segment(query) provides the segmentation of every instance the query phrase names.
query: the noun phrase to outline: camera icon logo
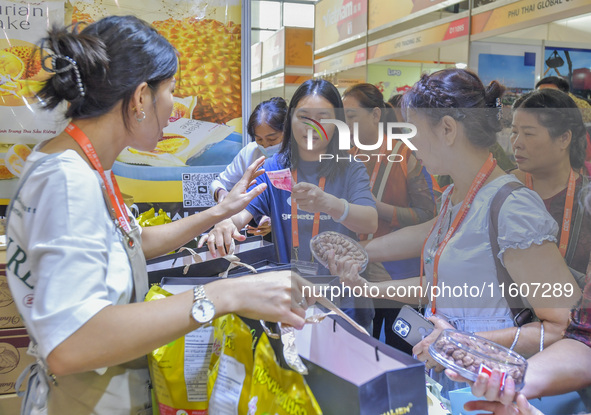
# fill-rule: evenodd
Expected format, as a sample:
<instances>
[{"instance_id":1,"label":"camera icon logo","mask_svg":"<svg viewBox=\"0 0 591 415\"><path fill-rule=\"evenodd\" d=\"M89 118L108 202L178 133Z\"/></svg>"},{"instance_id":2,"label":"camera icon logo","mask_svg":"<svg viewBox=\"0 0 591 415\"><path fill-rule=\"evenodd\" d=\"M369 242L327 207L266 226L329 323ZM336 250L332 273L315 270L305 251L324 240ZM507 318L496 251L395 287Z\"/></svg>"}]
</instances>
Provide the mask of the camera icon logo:
<instances>
[{"instance_id":1,"label":"camera icon logo","mask_svg":"<svg viewBox=\"0 0 591 415\"><path fill-rule=\"evenodd\" d=\"M395 332L402 337L405 338L407 337L410 331L410 326L404 319L398 318L395 322L393 328L394 332Z\"/></svg>"}]
</instances>

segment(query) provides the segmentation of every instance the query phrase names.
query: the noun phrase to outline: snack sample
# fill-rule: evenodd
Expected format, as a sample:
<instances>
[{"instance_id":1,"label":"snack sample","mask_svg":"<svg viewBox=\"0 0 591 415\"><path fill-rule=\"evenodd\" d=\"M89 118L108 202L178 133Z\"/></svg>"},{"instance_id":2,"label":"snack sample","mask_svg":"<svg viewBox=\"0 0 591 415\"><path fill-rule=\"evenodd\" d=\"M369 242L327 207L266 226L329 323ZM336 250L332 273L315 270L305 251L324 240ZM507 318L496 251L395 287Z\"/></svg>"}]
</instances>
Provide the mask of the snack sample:
<instances>
[{"instance_id":1,"label":"snack sample","mask_svg":"<svg viewBox=\"0 0 591 415\"><path fill-rule=\"evenodd\" d=\"M273 186L281 190L284 190L290 192L292 191L292 177L290 169L281 169L283 170L271 171L267 171L266 173L270 180Z\"/></svg>"},{"instance_id":2,"label":"snack sample","mask_svg":"<svg viewBox=\"0 0 591 415\"><path fill-rule=\"evenodd\" d=\"M337 232L327 231L318 234L310 240L310 248L313 255L320 263L326 267L328 266L328 255L329 251L334 250L335 256L335 260L346 259L350 259L358 262L359 266L359 272L363 272L366 268L368 263L368 255L364 248L357 242L351 238Z\"/></svg>"},{"instance_id":3,"label":"snack sample","mask_svg":"<svg viewBox=\"0 0 591 415\"><path fill-rule=\"evenodd\" d=\"M451 369L468 379L475 381L481 371L489 373L496 369L503 373L503 383L505 376L511 376L515 383L516 390L520 390L523 386L527 365L527 360L517 353L507 348L482 337L470 333L454 330L444 330L439 336L435 342L430 345L429 352L436 361L447 368Z\"/></svg>"}]
</instances>

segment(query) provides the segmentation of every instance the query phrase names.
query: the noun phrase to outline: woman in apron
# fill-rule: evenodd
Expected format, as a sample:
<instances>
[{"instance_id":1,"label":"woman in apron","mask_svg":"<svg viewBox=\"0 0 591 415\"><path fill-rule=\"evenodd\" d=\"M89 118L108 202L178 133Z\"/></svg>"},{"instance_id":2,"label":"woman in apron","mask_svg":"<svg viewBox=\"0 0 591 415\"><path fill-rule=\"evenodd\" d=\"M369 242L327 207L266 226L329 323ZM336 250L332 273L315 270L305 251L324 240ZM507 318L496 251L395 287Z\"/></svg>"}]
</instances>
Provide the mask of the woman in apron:
<instances>
[{"instance_id":1,"label":"woman in apron","mask_svg":"<svg viewBox=\"0 0 591 415\"><path fill-rule=\"evenodd\" d=\"M22 413L77 414L151 414L148 371L143 356L224 314L233 312L251 318L280 321L299 327L303 325L304 310L292 298L290 273L218 281L160 301L142 303L148 287L145 259L164 254L186 243L219 221L239 211L264 190L265 185L246 191L259 174L262 158L250 166L243 177L221 204L206 211L172 223L140 230L125 205L111 169L117 155L128 146L147 151L155 148L173 110L173 94L177 69L177 51L148 24L133 16L111 16L85 27L82 31L53 27L41 44L43 68L51 74L39 94L48 110L64 104L66 118L72 120L63 132L38 146L28 158L18 190L9 207L7 233L7 275L10 288L32 341L31 351L37 358L37 364L32 367Z\"/></svg>"}]
</instances>

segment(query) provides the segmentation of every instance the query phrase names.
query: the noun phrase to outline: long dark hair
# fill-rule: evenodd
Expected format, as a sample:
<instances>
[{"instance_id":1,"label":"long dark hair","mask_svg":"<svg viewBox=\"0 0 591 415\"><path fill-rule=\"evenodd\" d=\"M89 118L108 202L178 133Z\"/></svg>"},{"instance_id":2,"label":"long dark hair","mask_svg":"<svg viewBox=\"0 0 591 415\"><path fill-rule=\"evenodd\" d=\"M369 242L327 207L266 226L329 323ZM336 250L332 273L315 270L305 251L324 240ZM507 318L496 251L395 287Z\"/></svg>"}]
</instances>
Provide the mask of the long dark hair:
<instances>
[{"instance_id":1,"label":"long dark hair","mask_svg":"<svg viewBox=\"0 0 591 415\"><path fill-rule=\"evenodd\" d=\"M500 110L497 106L505 89L499 82L493 80L486 88L476 74L468 70L452 68L438 71L431 74L423 74L418 82L403 96L402 103L403 113L410 109L418 110L429 109L424 112L434 124L445 116L450 116L457 121L462 122L468 139L475 146L481 148L487 148L496 143L496 133L502 130L502 126L498 115Z\"/></svg>"},{"instance_id":2,"label":"long dark hair","mask_svg":"<svg viewBox=\"0 0 591 415\"><path fill-rule=\"evenodd\" d=\"M368 109L370 112L374 108L380 108L381 112L380 122L386 123L389 122L394 122L398 121L392 105L388 102L384 102L384 98L382 93L375 85L367 83L361 83L349 87L343 94L343 100L347 97L351 97L357 100L362 108Z\"/></svg>"},{"instance_id":3,"label":"long dark hair","mask_svg":"<svg viewBox=\"0 0 591 415\"><path fill-rule=\"evenodd\" d=\"M339 92L334 85L327 81L319 79L312 79L303 83L296 91L290 101L287 116L285 121L283 143L278 157L281 164L286 168L290 168L297 169L299 157L297 145L292 144L292 117L295 109L300 101L304 98L311 95L317 95L323 97L332 104L335 109L335 118L345 123L344 114L342 110L343 106ZM337 161L337 157L347 158L347 154L339 149L338 129L335 128L333 135L328 145L327 152L336 156L330 160L324 160L320 163L319 174L329 179L333 178L346 167L346 163Z\"/></svg>"},{"instance_id":4,"label":"long dark hair","mask_svg":"<svg viewBox=\"0 0 591 415\"><path fill-rule=\"evenodd\" d=\"M586 130L580 110L574 101L568 94L556 89L547 88L533 91L521 97L514 102L513 107L514 111L518 109L527 111L536 116L539 123L548 130L550 137L554 140L566 132L571 130L572 136L569 148L569 156L571 167L576 170L581 169L584 165L587 144L586 135Z\"/></svg>"},{"instance_id":5,"label":"long dark hair","mask_svg":"<svg viewBox=\"0 0 591 415\"><path fill-rule=\"evenodd\" d=\"M49 30L47 38L42 39L40 46L44 65L48 65L52 60L43 50L50 50L52 55L56 57L50 72L55 72L45 83L39 94L47 109L53 109L64 101L70 103L64 117L77 119L97 117L106 114L121 100L124 125L129 128L128 120L129 116L128 106L136 89L142 82L146 81L153 95L162 81L173 77L177 70L177 52L168 41L147 23L133 16L109 16L87 26L80 32L78 24L68 28L55 26ZM80 80L75 69L62 70L71 63L66 57L75 61ZM79 79L83 88L83 94L78 84Z\"/></svg>"},{"instance_id":6,"label":"long dark hair","mask_svg":"<svg viewBox=\"0 0 591 415\"><path fill-rule=\"evenodd\" d=\"M262 124L267 124L273 129L277 131L283 132L287 111L287 103L282 97L274 97L269 100L261 102L256 106L248 120L247 131L252 141L254 141L255 133L255 129Z\"/></svg>"}]
</instances>

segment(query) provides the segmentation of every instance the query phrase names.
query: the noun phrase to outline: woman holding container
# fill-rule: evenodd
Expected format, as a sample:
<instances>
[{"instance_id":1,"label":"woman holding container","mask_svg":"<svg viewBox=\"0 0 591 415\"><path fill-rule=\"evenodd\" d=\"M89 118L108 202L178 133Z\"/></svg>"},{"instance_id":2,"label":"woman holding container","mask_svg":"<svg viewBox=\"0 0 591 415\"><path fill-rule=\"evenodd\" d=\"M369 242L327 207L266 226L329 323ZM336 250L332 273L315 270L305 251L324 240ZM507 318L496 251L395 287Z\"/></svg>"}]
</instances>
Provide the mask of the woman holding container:
<instances>
[{"instance_id":1,"label":"woman holding container","mask_svg":"<svg viewBox=\"0 0 591 415\"><path fill-rule=\"evenodd\" d=\"M212 254L225 255L232 245L232 238L240 238L239 231L253 218L257 219L264 215L269 216L273 224L273 240L276 246L279 261L283 263L294 262L301 267L303 263L316 267L309 245L310 239L321 232L330 230L355 238L357 233L373 233L377 230L378 217L369 187L369 178L362 163L342 161L348 156L345 152L338 149L338 131L333 124L323 124L326 137L310 127L315 121L335 118L344 122L342 101L337 89L329 82L322 80L308 80L298 88L291 99L285 124L283 143L280 152L266 161L262 168L269 172L283 171L288 180L286 184L294 183L292 190L275 187L267 174L257 177L257 184L266 184L267 190L254 200L242 211L227 220L216 225L212 231L200 240L200 246L206 241ZM365 309L350 310L353 317L363 326L370 327L373 314L370 301L359 299L355 304ZM321 153L342 157L340 162L336 157L319 161ZM327 268L319 267L314 272L328 274ZM310 146L308 141L309 131L312 131Z\"/></svg>"},{"instance_id":2,"label":"woman holding container","mask_svg":"<svg viewBox=\"0 0 591 415\"><path fill-rule=\"evenodd\" d=\"M372 240L365 246L372 261L396 260L421 255L423 272L421 277L398 281L375 283L380 295L393 296L395 300L416 304L422 301L427 301L426 315L435 325L435 330L414 347L413 352L429 368L442 369L429 354L428 348L443 329L452 328L475 333L529 356L559 339L567 325L570 307L580 298L580 290L555 246L557 226L536 193L523 187L510 191L497 213L496 243L500 246L496 261L491 243L491 203L496 194L516 179L498 168L488 149L496 138L495 133L500 130L499 103L504 88L494 81L486 88L475 74L467 70L447 69L423 76L403 98L403 109L409 122L417 126L417 135L411 140L418 150L416 154L431 174L449 174L455 183L443 193L441 212L436 218L423 224L412 226ZM502 293L497 272L498 267L505 267L513 282L520 286L534 288L533 284L558 284L562 295L551 298L528 296L528 300L539 320L515 327L514 315L507 300L507 286ZM333 264L333 270L351 284L359 285L365 282L355 273L355 266L348 270L346 263ZM415 290L402 291L391 288L423 286L418 297ZM446 384L447 378L441 378L446 390L454 389L460 385ZM473 287L481 289L482 295L475 295ZM452 289L468 286L466 291ZM437 297L433 293L447 293Z\"/></svg>"},{"instance_id":3,"label":"woman holding container","mask_svg":"<svg viewBox=\"0 0 591 415\"><path fill-rule=\"evenodd\" d=\"M355 147L352 151L356 154L372 155L377 154L402 156L398 162L389 162L374 157L364 164L370 177L370 188L375 201L379 219L378 231L374 234L361 234L360 239L369 240L408 226L421 223L433 218L436 213L436 205L433 190L433 179L412 153L410 149L400 141L388 152L385 139L381 147L374 150L362 150ZM363 83L348 88L343 95L343 103L345 110L345 116L351 132L357 124L360 142L365 145L375 144L379 134L379 123L398 122L394 107L384 102L382 93L374 85ZM393 301L383 301L373 300L376 311L373 328L374 337L379 338L383 326L386 343L408 353L411 353L411 346L393 332L392 327L400 309ZM378 281L404 279L418 275L420 267L420 257L403 260L369 264L368 281Z\"/></svg>"}]
</instances>

